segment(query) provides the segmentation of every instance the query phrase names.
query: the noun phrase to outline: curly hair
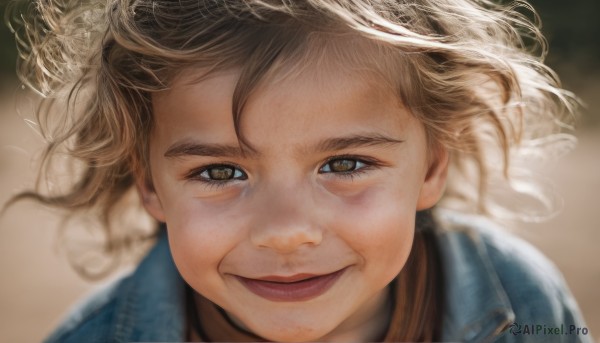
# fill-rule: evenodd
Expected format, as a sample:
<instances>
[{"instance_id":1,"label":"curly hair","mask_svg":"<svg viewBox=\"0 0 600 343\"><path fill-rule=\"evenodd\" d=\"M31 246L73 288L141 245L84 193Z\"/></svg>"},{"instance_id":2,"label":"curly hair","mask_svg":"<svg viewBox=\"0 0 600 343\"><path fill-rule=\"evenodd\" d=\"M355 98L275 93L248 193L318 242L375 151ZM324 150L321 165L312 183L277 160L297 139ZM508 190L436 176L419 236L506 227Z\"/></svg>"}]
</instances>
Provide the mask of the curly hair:
<instances>
[{"instance_id":1,"label":"curly hair","mask_svg":"<svg viewBox=\"0 0 600 343\"><path fill-rule=\"evenodd\" d=\"M240 145L251 148L238 128L245 102L260 82L268 82L269 78L300 71L309 61L327 56L341 65L376 76L425 127L430 147L437 144L447 147L451 153L450 178L442 201L449 205L460 204L467 210L484 212L490 202L487 189L495 174L510 180L509 164L511 156L526 148L545 149L539 140L560 133L573 112L574 96L561 88L556 75L542 63L547 50L535 11L523 0L501 5L488 0L177 0L84 0L36 0L25 22L15 26L20 58L18 71L21 81L43 96L37 115L41 131L48 143L43 156L42 170L50 171L53 159L64 151L77 166L70 188L62 193L42 192L38 189L17 195L13 200L31 198L45 204L78 212L95 209L109 239L107 249L114 252L127 246L132 236L115 234L111 226L116 208L126 201L130 207L136 176L142 176L151 184L148 163L148 142L153 126L152 94L169 88L172 80L186 70L203 68L206 74L240 67L241 73L233 96L232 113Z\"/></svg>"}]
</instances>

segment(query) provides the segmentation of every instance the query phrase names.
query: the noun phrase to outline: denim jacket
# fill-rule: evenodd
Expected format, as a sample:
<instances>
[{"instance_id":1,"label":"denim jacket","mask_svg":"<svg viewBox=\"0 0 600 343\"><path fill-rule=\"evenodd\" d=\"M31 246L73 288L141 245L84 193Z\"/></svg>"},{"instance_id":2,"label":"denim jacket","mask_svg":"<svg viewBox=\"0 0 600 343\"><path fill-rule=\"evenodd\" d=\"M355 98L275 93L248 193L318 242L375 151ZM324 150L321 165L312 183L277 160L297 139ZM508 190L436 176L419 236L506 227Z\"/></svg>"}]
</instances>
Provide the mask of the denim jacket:
<instances>
[{"instance_id":1,"label":"denim jacket","mask_svg":"<svg viewBox=\"0 0 600 343\"><path fill-rule=\"evenodd\" d=\"M442 340L461 342L593 342L592 337L585 325L576 303L559 272L545 257L529 244L501 230L484 218L437 210L437 227L434 231L440 251L444 281L444 296ZM156 244L132 274L119 280L104 288L75 308L59 328L48 338L46 342L133 342L146 341L177 342L186 340L186 326L185 285L172 260L166 234L162 234Z\"/></svg>"}]
</instances>

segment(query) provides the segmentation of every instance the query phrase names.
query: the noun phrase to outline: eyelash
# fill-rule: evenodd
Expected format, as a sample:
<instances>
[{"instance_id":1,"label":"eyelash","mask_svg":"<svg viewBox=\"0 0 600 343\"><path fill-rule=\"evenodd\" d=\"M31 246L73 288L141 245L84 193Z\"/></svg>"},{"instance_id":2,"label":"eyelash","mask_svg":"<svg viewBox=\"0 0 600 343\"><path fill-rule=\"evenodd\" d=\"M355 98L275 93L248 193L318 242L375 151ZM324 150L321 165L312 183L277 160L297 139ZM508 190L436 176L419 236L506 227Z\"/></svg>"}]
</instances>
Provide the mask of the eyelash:
<instances>
[{"instance_id":1,"label":"eyelash","mask_svg":"<svg viewBox=\"0 0 600 343\"><path fill-rule=\"evenodd\" d=\"M241 167L236 164L232 163L221 163L219 164L213 164L205 166L195 169L188 173L185 177L186 180L198 181L204 183L212 188L217 189L223 187L232 182L240 180L246 180L248 177ZM233 169L234 177L233 179L219 180L211 179L201 175L205 173L214 168L220 168L229 168ZM242 172L242 177L235 177L236 172Z\"/></svg>"},{"instance_id":2,"label":"eyelash","mask_svg":"<svg viewBox=\"0 0 600 343\"><path fill-rule=\"evenodd\" d=\"M200 167L189 172L185 177L186 180L199 181L217 189L223 187L232 182L240 180L246 180L248 176L239 165L232 163L220 163ZM356 177L359 176L380 165L375 159L365 157L352 155L337 155L329 158L319 167L318 172L320 174L332 174L336 177L346 178L352 180ZM350 160L363 165L350 171L342 172L336 172L332 171L326 172L322 172L323 168L333 162L340 160ZM229 168L233 169L234 175L233 179L219 180L211 179L200 175L207 172L214 168L220 168ZM236 172L240 172L242 173L241 177L235 177Z\"/></svg>"},{"instance_id":3,"label":"eyelash","mask_svg":"<svg viewBox=\"0 0 600 343\"><path fill-rule=\"evenodd\" d=\"M339 177L348 179L353 180L355 177L360 176L372 169L380 165L378 162L370 158L360 156L350 155L337 155L339 156L334 156L328 159L323 163L319 169L319 174L332 174L336 177ZM321 170L326 166L333 162L339 160L350 160L362 164L363 166L350 171L344 172L322 172Z\"/></svg>"}]
</instances>

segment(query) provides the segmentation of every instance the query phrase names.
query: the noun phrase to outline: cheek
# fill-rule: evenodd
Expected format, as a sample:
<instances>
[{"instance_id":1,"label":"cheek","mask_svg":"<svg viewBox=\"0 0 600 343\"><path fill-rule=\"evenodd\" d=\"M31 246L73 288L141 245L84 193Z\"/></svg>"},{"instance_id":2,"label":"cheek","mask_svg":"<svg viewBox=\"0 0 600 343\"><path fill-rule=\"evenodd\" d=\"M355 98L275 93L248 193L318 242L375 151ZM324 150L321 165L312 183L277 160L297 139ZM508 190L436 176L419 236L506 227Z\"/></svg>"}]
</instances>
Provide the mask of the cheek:
<instances>
[{"instance_id":1,"label":"cheek","mask_svg":"<svg viewBox=\"0 0 600 343\"><path fill-rule=\"evenodd\" d=\"M365 269L392 277L398 273L404 264L411 250L414 233L414 229L416 210L416 199L415 190L409 189L402 191L397 187L392 187L388 185L380 185L369 189L353 197L340 201L332 212L336 213L337 223L337 234L363 258Z\"/></svg>"},{"instance_id":2,"label":"cheek","mask_svg":"<svg viewBox=\"0 0 600 343\"><path fill-rule=\"evenodd\" d=\"M238 243L242 234L239 226L234 223L235 219L228 215L226 211L214 207L194 199L189 199L184 203L173 202L174 206L169 210L167 227L169 236L169 242L175 263L184 279L198 291L204 293L219 286L221 282L218 272L219 265L223 259Z\"/></svg>"}]
</instances>

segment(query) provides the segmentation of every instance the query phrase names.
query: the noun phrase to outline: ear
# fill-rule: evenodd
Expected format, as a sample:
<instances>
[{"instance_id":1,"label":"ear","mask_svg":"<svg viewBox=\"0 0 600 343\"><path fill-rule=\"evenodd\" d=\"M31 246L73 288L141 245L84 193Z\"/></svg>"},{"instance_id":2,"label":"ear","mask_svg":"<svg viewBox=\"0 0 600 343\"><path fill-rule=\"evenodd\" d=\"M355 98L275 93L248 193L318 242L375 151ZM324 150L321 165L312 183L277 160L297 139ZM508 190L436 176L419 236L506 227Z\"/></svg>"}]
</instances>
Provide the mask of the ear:
<instances>
[{"instance_id":1,"label":"ear","mask_svg":"<svg viewBox=\"0 0 600 343\"><path fill-rule=\"evenodd\" d=\"M160 222L165 222L165 217L162 205L158 196L155 190L151 180L147 180L147 177L138 177L136 181L136 187L142 203L147 212L154 218Z\"/></svg>"},{"instance_id":2,"label":"ear","mask_svg":"<svg viewBox=\"0 0 600 343\"><path fill-rule=\"evenodd\" d=\"M444 192L447 177L449 158L449 152L445 147L437 146L431 154L432 156L429 162L428 168L424 182L422 186L417 204L417 211L428 209L434 206L441 198Z\"/></svg>"}]
</instances>

